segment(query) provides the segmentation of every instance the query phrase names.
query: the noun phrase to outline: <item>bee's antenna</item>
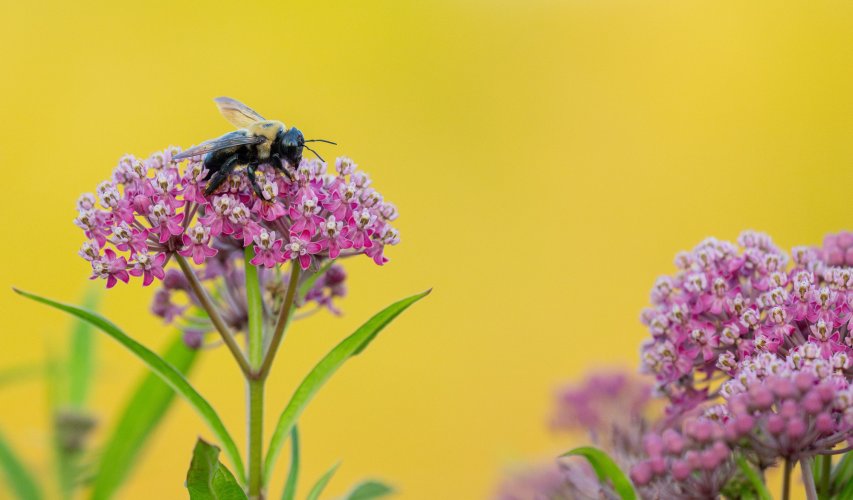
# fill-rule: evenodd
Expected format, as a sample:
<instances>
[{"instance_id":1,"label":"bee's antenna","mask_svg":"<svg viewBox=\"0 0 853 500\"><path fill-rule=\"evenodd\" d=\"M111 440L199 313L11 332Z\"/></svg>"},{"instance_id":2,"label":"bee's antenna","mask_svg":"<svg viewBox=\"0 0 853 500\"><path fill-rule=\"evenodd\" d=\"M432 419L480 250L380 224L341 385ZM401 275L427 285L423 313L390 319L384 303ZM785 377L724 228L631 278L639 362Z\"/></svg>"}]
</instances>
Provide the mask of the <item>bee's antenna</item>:
<instances>
[{"instance_id":1,"label":"bee's antenna","mask_svg":"<svg viewBox=\"0 0 853 500\"><path fill-rule=\"evenodd\" d=\"M325 160L315 151L309 147L307 146L302 146L304 147L310 151L316 156L321 160L319 161L325 162ZM308 142L307 140L306 142Z\"/></svg>"},{"instance_id":2,"label":"bee's antenna","mask_svg":"<svg viewBox=\"0 0 853 500\"><path fill-rule=\"evenodd\" d=\"M328 140L322 139L314 139L312 140L306 140L303 142L322 142L334 145L337 145L337 143Z\"/></svg>"}]
</instances>

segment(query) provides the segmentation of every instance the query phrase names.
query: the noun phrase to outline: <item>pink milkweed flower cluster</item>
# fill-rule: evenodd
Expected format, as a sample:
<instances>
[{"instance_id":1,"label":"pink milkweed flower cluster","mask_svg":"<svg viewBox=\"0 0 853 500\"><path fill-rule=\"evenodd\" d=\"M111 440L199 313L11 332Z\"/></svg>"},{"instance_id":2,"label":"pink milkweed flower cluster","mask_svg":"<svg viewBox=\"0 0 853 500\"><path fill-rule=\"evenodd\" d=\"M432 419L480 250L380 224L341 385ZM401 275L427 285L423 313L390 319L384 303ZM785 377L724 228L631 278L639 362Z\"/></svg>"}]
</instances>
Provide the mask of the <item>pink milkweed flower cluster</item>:
<instances>
[{"instance_id":1,"label":"pink milkweed flower cluster","mask_svg":"<svg viewBox=\"0 0 853 500\"><path fill-rule=\"evenodd\" d=\"M726 428L721 422L705 417L687 418L683 423L680 430L674 427L667 428L660 433L649 433L644 440L644 448L647 458L635 464L631 469L630 476L635 485L648 494L647 497L680 499L699 498L717 498L732 476L735 470L729 446L726 440Z\"/></svg>"},{"instance_id":2,"label":"pink milkweed flower cluster","mask_svg":"<svg viewBox=\"0 0 853 500\"><path fill-rule=\"evenodd\" d=\"M332 173L322 161L304 159L293 174L293 180L268 166L261 166L257 173L262 196L255 194L241 170L236 172L211 196L204 196L207 173L199 157L177 163L172 159L180 149L172 147L143 159L127 156L120 160L110 179L99 184L95 194L83 194L77 202L78 215L75 221L87 237L79 253L92 266L92 279L105 279L108 289L119 281L128 282L131 277L141 277L143 286L165 278L164 266L175 254L192 259L199 266L218 254L219 241L244 248L252 245L255 255L252 264L270 268L292 260L304 269L317 265L319 260L364 254L381 266L386 262L385 247L399 243L399 233L390 223L397 218L397 210L373 188L371 178L347 157L338 158Z\"/></svg>"},{"instance_id":3,"label":"pink milkweed flower cluster","mask_svg":"<svg viewBox=\"0 0 853 500\"><path fill-rule=\"evenodd\" d=\"M585 431L592 442L607 451L620 467L627 469L644 457L642 442L643 437L650 427L656 425L651 416L650 406L651 384L620 371L602 371L589 375L579 383L565 387L556 395L552 429L560 431ZM501 483L495 496L498 500L519 500L533 498L589 498L616 499L620 498L611 484L600 482L594 471L584 459L573 457L555 463L527 468L512 473Z\"/></svg>"},{"instance_id":4,"label":"pink milkweed flower cluster","mask_svg":"<svg viewBox=\"0 0 853 500\"><path fill-rule=\"evenodd\" d=\"M712 239L705 240L692 251L679 254L676 259L677 275L658 278L651 295L653 306L643 311L642 320L652 335L642 348L642 365L645 372L654 374L660 391L668 397L672 413L682 412L714 398L711 381L730 378L744 361L762 353L769 353L783 358L798 347L810 342L820 347L820 358L828 361L837 353L853 356L849 323L853 309L853 267L846 267L846 260L837 258L850 240L847 234L827 238L827 246L822 249L799 247L793 250L790 256L776 247L766 234L748 231L740 235L738 244Z\"/></svg>"},{"instance_id":5,"label":"pink milkweed flower cluster","mask_svg":"<svg viewBox=\"0 0 853 500\"><path fill-rule=\"evenodd\" d=\"M651 385L625 373L619 372L601 372L588 375L581 383L570 385L560 390L556 397L557 402L552 421L552 429L568 431L584 430L592 434L594 438L601 433L608 433L613 430L614 426L627 427L642 419L647 409L651 396Z\"/></svg>"},{"instance_id":6,"label":"pink milkweed flower cluster","mask_svg":"<svg viewBox=\"0 0 853 500\"><path fill-rule=\"evenodd\" d=\"M502 481L494 495L495 500L568 500L579 499L618 500L620 497L610 485L602 485L593 470L587 463L579 462L570 463L553 463L519 470L508 476Z\"/></svg>"},{"instance_id":7,"label":"pink milkweed flower cluster","mask_svg":"<svg viewBox=\"0 0 853 500\"><path fill-rule=\"evenodd\" d=\"M205 268L198 278L201 283L211 283L211 288L219 292L210 298L226 325L234 332L246 332L249 320L242 249L232 241L230 247L223 241L216 241L216 255L206 261ZM154 296L151 306L152 313L168 323L175 323L183 333L185 343L192 348L203 347L206 334L215 331L215 326L206 314L200 314L203 306L185 275L177 269L169 269ZM299 319L325 308L335 314L341 314L334 301L346 295L346 273L342 265L333 264L318 278L302 300L296 304L297 310L294 319ZM265 310L276 310L284 300L290 273L262 267L257 270Z\"/></svg>"},{"instance_id":8,"label":"pink milkweed flower cluster","mask_svg":"<svg viewBox=\"0 0 853 500\"><path fill-rule=\"evenodd\" d=\"M760 464L773 464L779 457L794 461L810 458L833 449L837 445L853 437L853 386L843 372L850 367L850 361L844 353L835 353L829 363L820 357L820 347L812 342L795 349L783 360L769 353L764 353L744 363L735 378L727 382L721 390L727 402L720 412L730 441L746 447L752 451Z\"/></svg>"}]
</instances>

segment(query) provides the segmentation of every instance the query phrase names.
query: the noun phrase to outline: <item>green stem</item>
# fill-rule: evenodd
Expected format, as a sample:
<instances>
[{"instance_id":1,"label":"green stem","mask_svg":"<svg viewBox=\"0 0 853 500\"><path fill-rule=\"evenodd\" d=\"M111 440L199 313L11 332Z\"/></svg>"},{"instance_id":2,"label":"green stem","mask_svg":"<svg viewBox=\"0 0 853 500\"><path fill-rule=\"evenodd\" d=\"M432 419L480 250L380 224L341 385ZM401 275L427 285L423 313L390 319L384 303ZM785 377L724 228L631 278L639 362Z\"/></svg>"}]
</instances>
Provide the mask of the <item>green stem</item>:
<instances>
[{"instance_id":1,"label":"green stem","mask_svg":"<svg viewBox=\"0 0 853 500\"><path fill-rule=\"evenodd\" d=\"M831 490L832 456L826 455L819 458L821 467L820 482L821 482L820 489L820 497L830 499Z\"/></svg>"},{"instance_id":2,"label":"green stem","mask_svg":"<svg viewBox=\"0 0 853 500\"><path fill-rule=\"evenodd\" d=\"M260 379L247 379L248 389L248 435L249 496L249 500L262 500L262 471L263 455L262 451L263 431L263 414L264 380Z\"/></svg>"},{"instance_id":3,"label":"green stem","mask_svg":"<svg viewBox=\"0 0 853 500\"><path fill-rule=\"evenodd\" d=\"M192 268L183 256L175 253L174 256L186 277L193 291L214 325L220 334L224 342L228 347L246 377L251 375L251 369L233 335L215 307L206 290L198 279Z\"/></svg>"},{"instance_id":4,"label":"green stem","mask_svg":"<svg viewBox=\"0 0 853 500\"><path fill-rule=\"evenodd\" d=\"M257 267L250 262L254 257L254 251L251 245L245 248L245 281L248 311L248 354L249 362L253 370L258 370L263 362L263 306Z\"/></svg>"},{"instance_id":5,"label":"green stem","mask_svg":"<svg viewBox=\"0 0 853 500\"><path fill-rule=\"evenodd\" d=\"M802 459L800 462L801 472L806 492L806 496L808 500L818 500L813 472L812 469L812 459Z\"/></svg>"},{"instance_id":6,"label":"green stem","mask_svg":"<svg viewBox=\"0 0 853 500\"><path fill-rule=\"evenodd\" d=\"M253 375L257 378L263 380L268 374L285 331L290 318L293 307L294 297L297 290L301 271L298 263L295 259L291 265L291 270L290 281L286 293L284 302L281 307L270 345L259 371Z\"/></svg>"},{"instance_id":7,"label":"green stem","mask_svg":"<svg viewBox=\"0 0 853 500\"><path fill-rule=\"evenodd\" d=\"M791 476L793 465L790 459L786 458L784 465L783 479L782 494L782 500L790 500L790 488Z\"/></svg>"}]
</instances>

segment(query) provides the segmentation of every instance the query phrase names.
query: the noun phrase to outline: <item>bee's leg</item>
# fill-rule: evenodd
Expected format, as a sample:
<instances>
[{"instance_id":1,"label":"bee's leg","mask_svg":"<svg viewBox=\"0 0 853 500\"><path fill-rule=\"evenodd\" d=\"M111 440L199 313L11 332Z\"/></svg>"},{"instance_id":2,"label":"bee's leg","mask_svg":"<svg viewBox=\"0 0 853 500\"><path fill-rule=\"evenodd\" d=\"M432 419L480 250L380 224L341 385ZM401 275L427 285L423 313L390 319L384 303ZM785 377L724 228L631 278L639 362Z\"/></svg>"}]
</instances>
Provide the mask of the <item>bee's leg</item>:
<instances>
[{"instance_id":1,"label":"bee's leg","mask_svg":"<svg viewBox=\"0 0 853 500\"><path fill-rule=\"evenodd\" d=\"M280 157L275 155L270 158L270 162L274 168L284 173L291 182L295 181L293 174L283 163Z\"/></svg>"},{"instance_id":2,"label":"bee's leg","mask_svg":"<svg viewBox=\"0 0 853 500\"><path fill-rule=\"evenodd\" d=\"M257 183L256 176L256 170L259 166L258 163L250 163L247 167L247 175L251 185L254 191L261 200L266 200L260 187Z\"/></svg>"},{"instance_id":3,"label":"bee's leg","mask_svg":"<svg viewBox=\"0 0 853 500\"><path fill-rule=\"evenodd\" d=\"M205 195L208 196L211 194L226 180L233 170L237 162L237 155L233 155L225 160L210 178L205 189Z\"/></svg>"}]
</instances>

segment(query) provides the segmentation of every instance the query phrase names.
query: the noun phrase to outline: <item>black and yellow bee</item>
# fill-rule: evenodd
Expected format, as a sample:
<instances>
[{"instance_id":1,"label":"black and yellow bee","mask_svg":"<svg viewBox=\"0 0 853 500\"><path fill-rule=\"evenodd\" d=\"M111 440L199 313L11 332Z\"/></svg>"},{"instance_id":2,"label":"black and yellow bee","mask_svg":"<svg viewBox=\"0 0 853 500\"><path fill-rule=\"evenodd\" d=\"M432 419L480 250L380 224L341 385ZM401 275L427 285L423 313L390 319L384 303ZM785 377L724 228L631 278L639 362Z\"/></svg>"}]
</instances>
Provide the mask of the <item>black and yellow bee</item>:
<instances>
[{"instance_id":1,"label":"black and yellow bee","mask_svg":"<svg viewBox=\"0 0 853 500\"><path fill-rule=\"evenodd\" d=\"M301 131L294 127L288 129L282 121L266 120L251 108L236 100L225 96L214 99L222 115L231 123L241 129L208 141L182 152L173 158L177 160L203 155L203 163L207 170L205 194L209 195L215 191L238 166L245 166L247 175L254 191L263 199L261 190L256 181L256 170L260 164L268 163L292 179L294 174L286 167L294 169L298 168L304 147L319 157L311 148L305 145L306 142L318 142L335 143L321 139L305 140Z\"/></svg>"}]
</instances>

